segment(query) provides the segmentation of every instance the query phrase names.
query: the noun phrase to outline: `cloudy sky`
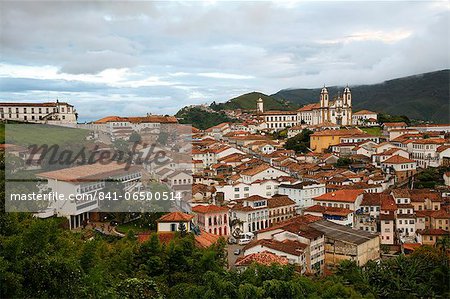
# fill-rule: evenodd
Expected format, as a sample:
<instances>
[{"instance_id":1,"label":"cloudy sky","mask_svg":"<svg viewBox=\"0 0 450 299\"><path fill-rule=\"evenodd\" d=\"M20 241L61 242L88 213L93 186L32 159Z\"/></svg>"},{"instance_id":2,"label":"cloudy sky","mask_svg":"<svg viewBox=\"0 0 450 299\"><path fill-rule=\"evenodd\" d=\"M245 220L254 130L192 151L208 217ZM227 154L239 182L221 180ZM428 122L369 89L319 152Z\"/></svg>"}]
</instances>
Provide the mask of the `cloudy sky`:
<instances>
[{"instance_id":1,"label":"cloudy sky","mask_svg":"<svg viewBox=\"0 0 450 299\"><path fill-rule=\"evenodd\" d=\"M0 6L0 101L48 101L59 98L75 105L83 121L110 115L142 115L148 112L172 114L185 105L227 100L232 97L255 90L270 94L286 88L334 85L375 83L402 76L449 68L449 50L450 5L448 1L427 2L307 2L303 1L241 2L204 1L192 2L67 2L43 1L9 2L1 1Z\"/></svg>"}]
</instances>

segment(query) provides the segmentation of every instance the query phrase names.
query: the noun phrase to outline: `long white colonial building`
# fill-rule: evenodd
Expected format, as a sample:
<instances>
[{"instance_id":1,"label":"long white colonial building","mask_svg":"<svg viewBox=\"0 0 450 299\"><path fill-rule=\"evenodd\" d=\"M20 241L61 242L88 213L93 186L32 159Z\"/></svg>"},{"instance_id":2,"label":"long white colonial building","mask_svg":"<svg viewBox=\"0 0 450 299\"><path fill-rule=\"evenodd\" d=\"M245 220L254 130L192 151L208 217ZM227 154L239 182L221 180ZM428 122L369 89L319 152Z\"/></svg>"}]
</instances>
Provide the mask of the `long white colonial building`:
<instances>
[{"instance_id":1,"label":"long white colonial building","mask_svg":"<svg viewBox=\"0 0 450 299\"><path fill-rule=\"evenodd\" d=\"M16 121L34 123L42 123L60 125L75 125L77 122L77 113L73 105L71 105L65 102L60 102L57 100L56 102L34 103L12 103L14 102L6 103L0 103L0 119L3 121L11 120Z\"/></svg>"}]
</instances>

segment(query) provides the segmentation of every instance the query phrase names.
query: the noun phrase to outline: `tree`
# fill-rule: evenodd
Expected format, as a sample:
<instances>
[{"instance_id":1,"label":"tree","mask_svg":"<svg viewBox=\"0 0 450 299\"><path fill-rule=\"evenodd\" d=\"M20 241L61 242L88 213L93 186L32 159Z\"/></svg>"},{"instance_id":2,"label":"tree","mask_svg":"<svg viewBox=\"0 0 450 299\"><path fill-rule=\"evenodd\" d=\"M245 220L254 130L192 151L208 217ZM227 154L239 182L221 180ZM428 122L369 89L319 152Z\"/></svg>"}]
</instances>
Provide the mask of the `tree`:
<instances>
[{"instance_id":1,"label":"tree","mask_svg":"<svg viewBox=\"0 0 450 299\"><path fill-rule=\"evenodd\" d=\"M291 138L287 139L287 140L284 147L289 150L293 150L297 153L305 153L309 151L310 143L310 136L313 132L305 128L302 132Z\"/></svg>"},{"instance_id":2,"label":"tree","mask_svg":"<svg viewBox=\"0 0 450 299\"><path fill-rule=\"evenodd\" d=\"M128 278L120 282L116 287L116 291L117 295L121 298L134 299L162 299L163 297L159 291L157 286L153 280L147 279L132 278Z\"/></svg>"},{"instance_id":3,"label":"tree","mask_svg":"<svg viewBox=\"0 0 450 299\"><path fill-rule=\"evenodd\" d=\"M130 149L130 144L128 141L121 139L117 139L112 142L112 145L115 151L125 156L124 157L125 159L128 154Z\"/></svg>"},{"instance_id":4,"label":"tree","mask_svg":"<svg viewBox=\"0 0 450 299\"><path fill-rule=\"evenodd\" d=\"M178 226L178 231L181 237L187 236L186 235L187 231L186 226L184 222L180 222Z\"/></svg>"},{"instance_id":5,"label":"tree","mask_svg":"<svg viewBox=\"0 0 450 299\"><path fill-rule=\"evenodd\" d=\"M348 158L339 158L336 163L335 166L338 167L346 167L352 164L352 159Z\"/></svg>"},{"instance_id":6,"label":"tree","mask_svg":"<svg viewBox=\"0 0 450 299\"><path fill-rule=\"evenodd\" d=\"M142 138L140 134L135 131L133 131L128 140L129 142L134 143L140 143L142 140Z\"/></svg>"}]
</instances>

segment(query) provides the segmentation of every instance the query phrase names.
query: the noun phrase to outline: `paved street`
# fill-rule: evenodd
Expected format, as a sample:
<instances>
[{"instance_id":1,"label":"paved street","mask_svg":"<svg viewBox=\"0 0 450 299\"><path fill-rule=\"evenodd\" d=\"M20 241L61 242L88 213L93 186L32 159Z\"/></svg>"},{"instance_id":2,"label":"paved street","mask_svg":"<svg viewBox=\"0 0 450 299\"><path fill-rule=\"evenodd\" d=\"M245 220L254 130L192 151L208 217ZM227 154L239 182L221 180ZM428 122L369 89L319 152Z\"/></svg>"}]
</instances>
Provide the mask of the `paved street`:
<instances>
[{"instance_id":1,"label":"paved street","mask_svg":"<svg viewBox=\"0 0 450 299\"><path fill-rule=\"evenodd\" d=\"M242 249L244 246L245 245L232 244L228 244L227 248L228 262L228 267L230 268L234 268L234 265L236 260L239 256L243 256ZM234 252L237 249L241 249L241 253L239 255L235 255Z\"/></svg>"}]
</instances>

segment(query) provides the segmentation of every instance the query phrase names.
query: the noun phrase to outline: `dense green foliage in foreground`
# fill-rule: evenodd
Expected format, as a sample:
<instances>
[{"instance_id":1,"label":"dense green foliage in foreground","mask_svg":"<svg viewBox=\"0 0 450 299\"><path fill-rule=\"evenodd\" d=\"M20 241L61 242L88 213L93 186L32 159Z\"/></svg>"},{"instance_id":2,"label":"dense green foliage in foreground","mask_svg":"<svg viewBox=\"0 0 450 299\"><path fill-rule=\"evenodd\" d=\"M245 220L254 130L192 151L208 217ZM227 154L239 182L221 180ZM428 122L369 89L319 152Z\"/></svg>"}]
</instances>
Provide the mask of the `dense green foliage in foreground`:
<instances>
[{"instance_id":1,"label":"dense green foliage in foreground","mask_svg":"<svg viewBox=\"0 0 450 299\"><path fill-rule=\"evenodd\" d=\"M243 298L374 298L427 297L447 294L449 277L448 260L441 249L424 247L409 257L402 256L379 263L371 262L363 269L350 262L345 262L337 269L337 274L323 278L309 278L298 275L291 266L252 266L241 273L225 270L226 258L223 252L223 243L207 249L196 248L192 235L176 238L167 245L160 244L155 234L149 240L141 245L131 234L122 239L97 235L87 240L84 233L62 230L59 219L33 219L29 214L2 214L0 216L0 280L2 298L149 298Z\"/></svg>"},{"instance_id":2,"label":"dense green foliage in foreground","mask_svg":"<svg viewBox=\"0 0 450 299\"><path fill-rule=\"evenodd\" d=\"M235 122L235 119L230 118L225 114L221 112L210 112L197 107L190 108L186 107L177 112L176 116L179 120L179 123L184 124L190 124L194 127L203 130L219 124L225 122Z\"/></svg>"}]
</instances>

